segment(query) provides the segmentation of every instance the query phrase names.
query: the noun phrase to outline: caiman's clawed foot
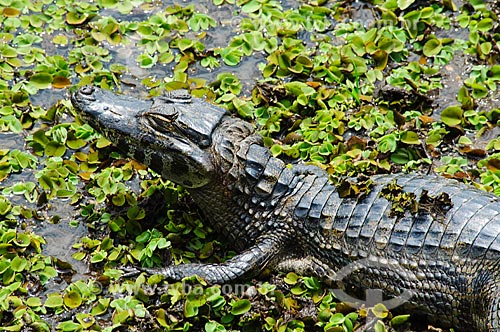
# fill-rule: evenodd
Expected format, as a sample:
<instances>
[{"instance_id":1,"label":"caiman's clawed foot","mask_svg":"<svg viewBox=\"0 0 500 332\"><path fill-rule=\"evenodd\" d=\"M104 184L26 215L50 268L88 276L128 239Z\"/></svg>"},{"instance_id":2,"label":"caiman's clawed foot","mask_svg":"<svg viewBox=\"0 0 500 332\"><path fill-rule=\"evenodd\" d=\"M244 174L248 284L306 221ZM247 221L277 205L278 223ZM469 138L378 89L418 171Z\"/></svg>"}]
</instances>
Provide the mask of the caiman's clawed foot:
<instances>
[{"instance_id":1,"label":"caiman's clawed foot","mask_svg":"<svg viewBox=\"0 0 500 332\"><path fill-rule=\"evenodd\" d=\"M257 244L221 264L197 264L197 263L168 266L163 268L143 268L139 267L131 269L127 268L124 277L132 277L137 275L143 271L150 275L157 274L164 276L167 280L172 280L177 281L192 276L196 275L204 279L210 284L220 284L233 282L240 279L250 277L259 273L267 264L275 259L279 256L281 246L285 235L277 233L272 236L263 236L257 240Z\"/></svg>"}]
</instances>

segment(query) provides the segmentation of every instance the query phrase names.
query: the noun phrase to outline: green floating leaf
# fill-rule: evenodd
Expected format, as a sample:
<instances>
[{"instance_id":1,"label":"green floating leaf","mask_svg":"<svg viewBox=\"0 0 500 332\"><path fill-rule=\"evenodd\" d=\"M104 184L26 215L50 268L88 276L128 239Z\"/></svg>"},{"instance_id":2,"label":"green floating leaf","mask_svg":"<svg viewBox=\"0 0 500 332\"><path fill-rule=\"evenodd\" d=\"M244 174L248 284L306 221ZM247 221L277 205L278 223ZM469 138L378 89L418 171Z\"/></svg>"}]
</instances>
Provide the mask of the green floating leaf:
<instances>
[{"instance_id":1,"label":"green floating leaf","mask_svg":"<svg viewBox=\"0 0 500 332\"><path fill-rule=\"evenodd\" d=\"M433 39L430 39L424 44L423 49L423 54L428 57L434 56L440 53L442 49L442 44L440 40L436 38L431 38Z\"/></svg>"},{"instance_id":2,"label":"green floating leaf","mask_svg":"<svg viewBox=\"0 0 500 332\"><path fill-rule=\"evenodd\" d=\"M86 257L86 253L82 251L81 252L77 252L73 254L72 253L72 258L79 261L83 260Z\"/></svg>"},{"instance_id":3,"label":"green floating leaf","mask_svg":"<svg viewBox=\"0 0 500 332\"><path fill-rule=\"evenodd\" d=\"M338 325L343 324L345 320L345 316L341 313L335 313L330 317L329 322L330 323L333 325Z\"/></svg>"},{"instance_id":4,"label":"green floating leaf","mask_svg":"<svg viewBox=\"0 0 500 332\"><path fill-rule=\"evenodd\" d=\"M414 158L410 150L402 148L401 149L397 149L394 153L391 154L391 161L392 161L397 164L404 165L408 163L409 161L414 159Z\"/></svg>"},{"instance_id":5,"label":"green floating leaf","mask_svg":"<svg viewBox=\"0 0 500 332\"><path fill-rule=\"evenodd\" d=\"M6 62L13 67L21 67L23 64L24 63L20 60L16 58L9 58L5 60L7 61Z\"/></svg>"},{"instance_id":6,"label":"green floating leaf","mask_svg":"<svg viewBox=\"0 0 500 332\"><path fill-rule=\"evenodd\" d=\"M23 257L17 256L13 258L11 262L11 269L16 272L20 272L24 270L27 267L28 263L27 259L26 259Z\"/></svg>"},{"instance_id":7,"label":"green floating leaf","mask_svg":"<svg viewBox=\"0 0 500 332\"><path fill-rule=\"evenodd\" d=\"M481 53L484 55L488 55L491 51L493 46L491 42L483 42L485 43L481 43L479 47L480 47Z\"/></svg>"},{"instance_id":8,"label":"green floating leaf","mask_svg":"<svg viewBox=\"0 0 500 332\"><path fill-rule=\"evenodd\" d=\"M385 305L381 303L377 304L372 308L372 310L373 314L378 318L379 318L383 319L387 317L389 312Z\"/></svg>"},{"instance_id":9,"label":"green floating leaf","mask_svg":"<svg viewBox=\"0 0 500 332\"><path fill-rule=\"evenodd\" d=\"M420 144L420 140L419 139L418 134L412 131L406 131L401 134L401 140L403 143L410 144Z\"/></svg>"},{"instance_id":10,"label":"green floating leaf","mask_svg":"<svg viewBox=\"0 0 500 332\"><path fill-rule=\"evenodd\" d=\"M69 291L64 295L63 299L66 306L72 309L77 308L82 304L82 299L79 293L75 291Z\"/></svg>"},{"instance_id":11,"label":"green floating leaf","mask_svg":"<svg viewBox=\"0 0 500 332\"><path fill-rule=\"evenodd\" d=\"M477 25L477 29L482 32L486 32L489 30L493 27L493 19L491 18L485 18L480 21L479 21Z\"/></svg>"},{"instance_id":12,"label":"green floating leaf","mask_svg":"<svg viewBox=\"0 0 500 332\"><path fill-rule=\"evenodd\" d=\"M378 50L372 54L372 57L375 63L376 69L381 70L385 69L385 68L387 65L388 61L388 57L389 57L387 52L383 50Z\"/></svg>"},{"instance_id":13,"label":"green floating leaf","mask_svg":"<svg viewBox=\"0 0 500 332\"><path fill-rule=\"evenodd\" d=\"M398 315L391 319L390 324L390 325L394 327L397 326L401 325L408 321L410 315Z\"/></svg>"},{"instance_id":14,"label":"green floating leaf","mask_svg":"<svg viewBox=\"0 0 500 332\"><path fill-rule=\"evenodd\" d=\"M243 55L242 51L236 48L228 47L226 47L220 51L220 54L225 64L229 66L234 66L238 65Z\"/></svg>"},{"instance_id":15,"label":"green floating leaf","mask_svg":"<svg viewBox=\"0 0 500 332\"><path fill-rule=\"evenodd\" d=\"M247 299L243 299L241 300L236 301L232 303L231 304L232 308L231 310L231 314L236 315L241 315L247 312L251 309L251 302Z\"/></svg>"},{"instance_id":16,"label":"green floating leaf","mask_svg":"<svg viewBox=\"0 0 500 332\"><path fill-rule=\"evenodd\" d=\"M383 322L379 321L378 320L374 326L374 328L375 332L386 332L387 330Z\"/></svg>"},{"instance_id":17,"label":"green floating leaf","mask_svg":"<svg viewBox=\"0 0 500 332\"><path fill-rule=\"evenodd\" d=\"M299 277L296 273L292 272L289 272L284 279L285 283L292 285L296 284L299 278Z\"/></svg>"},{"instance_id":18,"label":"green floating leaf","mask_svg":"<svg viewBox=\"0 0 500 332\"><path fill-rule=\"evenodd\" d=\"M450 106L443 110L441 114L441 118L442 122L451 127L457 126L461 124L462 123L463 115L463 111L461 107L459 106Z\"/></svg>"},{"instance_id":19,"label":"green floating leaf","mask_svg":"<svg viewBox=\"0 0 500 332\"><path fill-rule=\"evenodd\" d=\"M124 322L128 319L130 318L131 314L128 310L124 310L120 311L116 311L114 315L113 316L113 323L115 324L119 324Z\"/></svg>"},{"instance_id":20,"label":"green floating leaf","mask_svg":"<svg viewBox=\"0 0 500 332\"><path fill-rule=\"evenodd\" d=\"M274 157L276 157L280 155L283 151L283 149L281 145L278 145L277 144L273 145L270 149L270 150Z\"/></svg>"},{"instance_id":21,"label":"green floating leaf","mask_svg":"<svg viewBox=\"0 0 500 332\"><path fill-rule=\"evenodd\" d=\"M13 242L18 246L21 247L27 247L29 246L31 242L31 238L28 234L24 233L19 233L21 234L18 234Z\"/></svg>"},{"instance_id":22,"label":"green floating leaf","mask_svg":"<svg viewBox=\"0 0 500 332\"><path fill-rule=\"evenodd\" d=\"M140 54L136 59L136 60L142 68L149 68L153 67L156 63L158 59L159 58L155 55L156 56L151 56L147 54Z\"/></svg>"},{"instance_id":23,"label":"green floating leaf","mask_svg":"<svg viewBox=\"0 0 500 332\"><path fill-rule=\"evenodd\" d=\"M17 56L18 54L18 53L15 48L8 46L3 46L0 53L2 57L7 58L13 58Z\"/></svg>"},{"instance_id":24,"label":"green floating leaf","mask_svg":"<svg viewBox=\"0 0 500 332\"><path fill-rule=\"evenodd\" d=\"M397 138L395 134L388 134L383 136L379 139L378 150L383 153L392 152L396 151L397 145Z\"/></svg>"},{"instance_id":25,"label":"green floating leaf","mask_svg":"<svg viewBox=\"0 0 500 332\"><path fill-rule=\"evenodd\" d=\"M469 85L472 89L472 93L471 94L473 98L478 99L486 97L488 94L488 88L482 84L477 83L473 83Z\"/></svg>"},{"instance_id":26,"label":"green floating leaf","mask_svg":"<svg viewBox=\"0 0 500 332\"><path fill-rule=\"evenodd\" d=\"M403 10L407 8L416 1L414 0L398 0L397 2L399 9Z\"/></svg>"},{"instance_id":27,"label":"green floating leaf","mask_svg":"<svg viewBox=\"0 0 500 332\"><path fill-rule=\"evenodd\" d=\"M6 198L2 196L0 196L0 216L6 215L11 209L12 208L12 204ZM0 180L1 182L1 178L0 176Z\"/></svg>"},{"instance_id":28,"label":"green floating leaf","mask_svg":"<svg viewBox=\"0 0 500 332\"><path fill-rule=\"evenodd\" d=\"M18 133L22 132L23 128L21 122L13 115L9 115L1 117L0 118L0 128L4 125L8 127L8 129L14 133Z\"/></svg>"},{"instance_id":29,"label":"green floating leaf","mask_svg":"<svg viewBox=\"0 0 500 332\"><path fill-rule=\"evenodd\" d=\"M111 8L115 6L118 2L118 0L100 0L99 3L99 4L105 8Z\"/></svg>"},{"instance_id":30,"label":"green floating leaf","mask_svg":"<svg viewBox=\"0 0 500 332\"><path fill-rule=\"evenodd\" d=\"M463 145L471 145L473 143L470 138L469 138L466 136L461 136L458 141L458 144Z\"/></svg>"},{"instance_id":31,"label":"green floating leaf","mask_svg":"<svg viewBox=\"0 0 500 332\"><path fill-rule=\"evenodd\" d=\"M160 309L156 311L156 319L159 324L163 327L169 327L168 321L167 314L165 310L160 308Z\"/></svg>"},{"instance_id":32,"label":"green floating leaf","mask_svg":"<svg viewBox=\"0 0 500 332\"><path fill-rule=\"evenodd\" d=\"M190 39L184 38L179 40L178 39L177 46L181 52L186 50L190 48L194 45L194 41Z\"/></svg>"},{"instance_id":33,"label":"green floating leaf","mask_svg":"<svg viewBox=\"0 0 500 332\"><path fill-rule=\"evenodd\" d=\"M105 252L99 251L101 252L96 252L92 255L91 259L91 263L96 263L101 262L106 259L107 255L107 253Z\"/></svg>"},{"instance_id":34,"label":"green floating leaf","mask_svg":"<svg viewBox=\"0 0 500 332\"><path fill-rule=\"evenodd\" d=\"M66 20L67 24L72 25L79 25L83 23L88 19L89 15L85 13L82 14L74 12L69 12L66 17Z\"/></svg>"},{"instance_id":35,"label":"green floating leaf","mask_svg":"<svg viewBox=\"0 0 500 332\"><path fill-rule=\"evenodd\" d=\"M195 305L191 302L190 301L186 301L184 307L184 315L186 318L193 317L197 316L198 314L199 306Z\"/></svg>"},{"instance_id":36,"label":"green floating leaf","mask_svg":"<svg viewBox=\"0 0 500 332\"><path fill-rule=\"evenodd\" d=\"M244 5L242 7L242 11L246 13L252 13L258 11L261 7L262 6L260 2L255 0L251 0Z\"/></svg>"},{"instance_id":37,"label":"green floating leaf","mask_svg":"<svg viewBox=\"0 0 500 332\"><path fill-rule=\"evenodd\" d=\"M351 47L354 52L359 56L363 56L366 52L365 42L364 41L361 37L356 35L357 36L354 36L351 42Z\"/></svg>"},{"instance_id":38,"label":"green floating leaf","mask_svg":"<svg viewBox=\"0 0 500 332\"><path fill-rule=\"evenodd\" d=\"M38 307L42 305L41 299L38 297L31 297L26 300L26 304L31 307Z\"/></svg>"},{"instance_id":39,"label":"green floating leaf","mask_svg":"<svg viewBox=\"0 0 500 332\"><path fill-rule=\"evenodd\" d=\"M50 87L51 84L53 80L52 75L47 73L39 73L32 76L31 75L30 81L35 87L41 89Z\"/></svg>"},{"instance_id":40,"label":"green floating leaf","mask_svg":"<svg viewBox=\"0 0 500 332\"><path fill-rule=\"evenodd\" d=\"M324 309L320 311L318 315L318 320L322 322L326 322L329 321L329 320L332 315L332 313L330 309Z\"/></svg>"},{"instance_id":41,"label":"green floating leaf","mask_svg":"<svg viewBox=\"0 0 500 332\"><path fill-rule=\"evenodd\" d=\"M68 42L68 38L64 35L56 35L52 40L53 43L56 44L63 45L67 45L69 41Z\"/></svg>"},{"instance_id":42,"label":"green floating leaf","mask_svg":"<svg viewBox=\"0 0 500 332\"><path fill-rule=\"evenodd\" d=\"M321 289L321 286L317 278L313 277L304 277L303 280L304 284L308 289L313 290L317 290Z\"/></svg>"},{"instance_id":43,"label":"green floating leaf","mask_svg":"<svg viewBox=\"0 0 500 332\"><path fill-rule=\"evenodd\" d=\"M60 322L57 326L56 329L59 330L66 332L67 331L74 331L81 330L81 328L82 328L80 324L70 321L62 321L64 322Z\"/></svg>"},{"instance_id":44,"label":"green floating leaf","mask_svg":"<svg viewBox=\"0 0 500 332\"><path fill-rule=\"evenodd\" d=\"M54 141L51 141L50 143L45 146L45 154L48 156L55 156L60 157L64 155L66 151L66 146L58 143Z\"/></svg>"},{"instance_id":45,"label":"green floating leaf","mask_svg":"<svg viewBox=\"0 0 500 332\"><path fill-rule=\"evenodd\" d=\"M77 320L81 325L83 327L86 329L90 328L95 323L95 319L91 314L85 313L77 313L75 316Z\"/></svg>"},{"instance_id":46,"label":"green floating leaf","mask_svg":"<svg viewBox=\"0 0 500 332\"><path fill-rule=\"evenodd\" d=\"M309 96L313 95L316 91L315 89L302 82L298 82L292 81L294 82L289 82L284 85L287 92L295 96L306 95L304 96Z\"/></svg>"},{"instance_id":47,"label":"green floating leaf","mask_svg":"<svg viewBox=\"0 0 500 332\"><path fill-rule=\"evenodd\" d=\"M223 332L227 331L224 326L217 322L211 320L205 324L205 331L208 332Z\"/></svg>"}]
</instances>

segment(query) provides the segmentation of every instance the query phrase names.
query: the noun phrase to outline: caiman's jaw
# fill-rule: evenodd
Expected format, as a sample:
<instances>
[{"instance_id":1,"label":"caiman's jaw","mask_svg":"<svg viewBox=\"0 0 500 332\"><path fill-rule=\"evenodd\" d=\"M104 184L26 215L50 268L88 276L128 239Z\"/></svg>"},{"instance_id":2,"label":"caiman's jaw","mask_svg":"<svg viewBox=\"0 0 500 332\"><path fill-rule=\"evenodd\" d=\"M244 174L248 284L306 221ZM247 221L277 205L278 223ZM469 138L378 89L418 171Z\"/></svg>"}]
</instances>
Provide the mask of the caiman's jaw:
<instances>
[{"instance_id":1,"label":"caiman's jaw","mask_svg":"<svg viewBox=\"0 0 500 332\"><path fill-rule=\"evenodd\" d=\"M85 86L73 93L71 99L74 106L79 112L82 119L106 137L130 157L145 164L165 178L189 188L195 188L203 186L210 182L213 174L213 163L207 150L210 146L212 132L220 123L226 111L215 107L207 109L195 100L167 97L160 97L150 100L143 100L115 94L109 91L89 86Z\"/></svg>"}]
</instances>

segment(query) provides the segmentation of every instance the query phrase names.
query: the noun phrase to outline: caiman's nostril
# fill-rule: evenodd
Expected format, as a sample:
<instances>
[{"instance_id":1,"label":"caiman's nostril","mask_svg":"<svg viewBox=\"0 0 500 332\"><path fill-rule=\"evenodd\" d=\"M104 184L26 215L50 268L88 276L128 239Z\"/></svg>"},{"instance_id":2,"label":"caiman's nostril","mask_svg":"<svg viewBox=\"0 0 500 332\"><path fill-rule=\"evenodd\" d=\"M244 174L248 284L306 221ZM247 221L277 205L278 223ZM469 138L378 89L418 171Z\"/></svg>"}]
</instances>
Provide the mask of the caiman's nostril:
<instances>
[{"instance_id":1,"label":"caiman's nostril","mask_svg":"<svg viewBox=\"0 0 500 332\"><path fill-rule=\"evenodd\" d=\"M80 90L81 93L87 95L91 95L94 91L94 87L90 85L89 85L82 87Z\"/></svg>"}]
</instances>

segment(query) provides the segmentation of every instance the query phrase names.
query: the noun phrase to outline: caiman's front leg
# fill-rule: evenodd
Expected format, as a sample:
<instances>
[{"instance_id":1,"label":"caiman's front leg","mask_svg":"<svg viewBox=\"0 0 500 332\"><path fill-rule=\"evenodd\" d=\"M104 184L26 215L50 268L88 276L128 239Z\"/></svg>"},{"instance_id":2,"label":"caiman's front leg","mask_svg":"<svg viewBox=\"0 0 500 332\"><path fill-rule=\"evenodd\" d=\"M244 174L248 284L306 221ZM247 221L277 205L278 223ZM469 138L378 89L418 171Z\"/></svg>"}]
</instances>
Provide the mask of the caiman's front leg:
<instances>
[{"instance_id":1,"label":"caiman's front leg","mask_svg":"<svg viewBox=\"0 0 500 332\"><path fill-rule=\"evenodd\" d=\"M283 248L285 241L282 234L277 233L273 235L264 235L258 238L256 244L225 262L220 264L200 264L196 263L188 264L184 264L162 268L142 268L139 270L152 274L160 274L171 280L180 280L186 277L197 275L203 278L210 284L220 284L234 281L243 278L247 278L256 275L265 268L267 264L275 262Z\"/></svg>"}]
</instances>

